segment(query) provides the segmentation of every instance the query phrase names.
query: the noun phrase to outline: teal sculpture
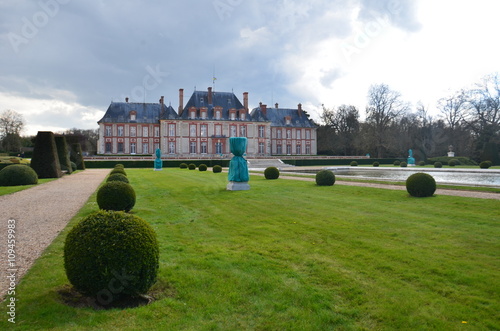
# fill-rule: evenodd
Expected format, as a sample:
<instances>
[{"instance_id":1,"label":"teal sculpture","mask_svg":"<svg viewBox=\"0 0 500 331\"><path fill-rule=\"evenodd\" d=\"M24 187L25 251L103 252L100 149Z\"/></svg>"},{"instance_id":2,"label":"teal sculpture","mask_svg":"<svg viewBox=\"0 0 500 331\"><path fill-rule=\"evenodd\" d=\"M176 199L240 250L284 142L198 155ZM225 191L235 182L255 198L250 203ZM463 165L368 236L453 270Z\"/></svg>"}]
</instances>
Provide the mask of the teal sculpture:
<instances>
[{"instance_id":1,"label":"teal sculpture","mask_svg":"<svg viewBox=\"0 0 500 331\"><path fill-rule=\"evenodd\" d=\"M413 158L413 153L412 149L409 149L408 154L409 152L409 155L407 159L407 163L409 166L414 165L415 165L415 158Z\"/></svg>"},{"instance_id":2,"label":"teal sculpture","mask_svg":"<svg viewBox=\"0 0 500 331\"><path fill-rule=\"evenodd\" d=\"M229 166L229 170L228 177L229 183L227 186L227 190L249 190L250 188L248 183L249 179L249 175L247 162L243 156L246 150L247 142L247 137L231 137L229 140L230 150L234 155L230 162Z\"/></svg>"},{"instance_id":3,"label":"teal sculpture","mask_svg":"<svg viewBox=\"0 0 500 331\"><path fill-rule=\"evenodd\" d=\"M162 170L161 150L158 147L155 152L156 158L154 162L154 169L155 171L159 171Z\"/></svg>"}]
</instances>

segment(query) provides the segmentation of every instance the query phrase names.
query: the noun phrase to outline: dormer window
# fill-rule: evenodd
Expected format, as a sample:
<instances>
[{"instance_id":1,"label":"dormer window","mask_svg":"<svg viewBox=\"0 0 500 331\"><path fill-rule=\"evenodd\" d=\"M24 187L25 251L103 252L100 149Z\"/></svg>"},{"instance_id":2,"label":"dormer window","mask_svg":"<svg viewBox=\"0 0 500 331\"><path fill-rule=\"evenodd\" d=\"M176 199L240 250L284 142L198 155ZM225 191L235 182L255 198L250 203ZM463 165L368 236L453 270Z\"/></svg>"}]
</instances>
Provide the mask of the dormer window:
<instances>
[{"instance_id":1,"label":"dormer window","mask_svg":"<svg viewBox=\"0 0 500 331\"><path fill-rule=\"evenodd\" d=\"M190 113L190 117L191 119L195 119L196 115L196 111L195 110L191 110Z\"/></svg>"},{"instance_id":2,"label":"dormer window","mask_svg":"<svg viewBox=\"0 0 500 331\"><path fill-rule=\"evenodd\" d=\"M234 120L232 121L236 120L236 110L230 110L230 120Z\"/></svg>"},{"instance_id":3,"label":"dormer window","mask_svg":"<svg viewBox=\"0 0 500 331\"><path fill-rule=\"evenodd\" d=\"M219 110L215 111L215 118L216 120L220 120L221 118L221 112L222 111Z\"/></svg>"},{"instance_id":4,"label":"dormer window","mask_svg":"<svg viewBox=\"0 0 500 331\"><path fill-rule=\"evenodd\" d=\"M290 125L291 123L291 117L290 116L286 116L285 119L286 125Z\"/></svg>"},{"instance_id":5,"label":"dormer window","mask_svg":"<svg viewBox=\"0 0 500 331\"><path fill-rule=\"evenodd\" d=\"M130 121L136 121L136 115L137 115L136 111L130 111L129 115Z\"/></svg>"},{"instance_id":6,"label":"dormer window","mask_svg":"<svg viewBox=\"0 0 500 331\"><path fill-rule=\"evenodd\" d=\"M246 115L245 112L241 112L240 115L240 120L245 120Z\"/></svg>"},{"instance_id":7,"label":"dormer window","mask_svg":"<svg viewBox=\"0 0 500 331\"><path fill-rule=\"evenodd\" d=\"M201 119L206 119L207 117L207 111L205 110L201 110L201 114L200 115Z\"/></svg>"}]
</instances>

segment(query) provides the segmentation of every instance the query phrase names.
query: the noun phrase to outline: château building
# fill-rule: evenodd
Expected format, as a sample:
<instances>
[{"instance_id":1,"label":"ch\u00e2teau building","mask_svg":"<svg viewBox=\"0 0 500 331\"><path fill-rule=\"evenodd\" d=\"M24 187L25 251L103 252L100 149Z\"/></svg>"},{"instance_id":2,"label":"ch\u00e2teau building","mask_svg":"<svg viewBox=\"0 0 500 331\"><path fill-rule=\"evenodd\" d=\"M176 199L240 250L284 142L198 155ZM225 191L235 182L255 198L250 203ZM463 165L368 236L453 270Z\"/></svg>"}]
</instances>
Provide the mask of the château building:
<instances>
[{"instance_id":1,"label":"ch\u00e2teau building","mask_svg":"<svg viewBox=\"0 0 500 331\"><path fill-rule=\"evenodd\" d=\"M249 111L248 102L248 92L243 93L243 103L231 92L214 92L210 86L206 91L194 91L185 106L183 89L179 89L179 106L177 111L170 105L165 105L163 95L157 103L132 103L126 98L125 102L112 102L102 119L98 121L99 129L98 154L111 155L142 155L153 154L157 148L161 149L163 156L180 158L199 157L223 157L229 154L229 137L248 137L247 153L249 157L280 155L317 155L316 126L299 104L297 109L279 108L277 103L274 108L268 108L264 103Z\"/></svg>"}]
</instances>

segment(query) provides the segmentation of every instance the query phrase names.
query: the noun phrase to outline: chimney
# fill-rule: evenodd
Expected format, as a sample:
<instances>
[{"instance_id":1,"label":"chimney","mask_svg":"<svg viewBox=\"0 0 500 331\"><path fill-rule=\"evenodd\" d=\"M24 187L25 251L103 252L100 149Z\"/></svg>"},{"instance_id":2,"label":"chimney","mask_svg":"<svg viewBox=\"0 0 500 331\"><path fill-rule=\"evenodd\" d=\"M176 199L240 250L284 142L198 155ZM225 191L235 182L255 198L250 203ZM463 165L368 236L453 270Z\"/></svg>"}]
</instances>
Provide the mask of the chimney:
<instances>
[{"instance_id":1,"label":"chimney","mask_svg":"<svg viewBox=\"0 0 500 331\"><path fill-rule=\"evenodd\" d=\"M212 102L212 87L208 87L208 104L210 105L214 104Z\"/></svg>"},{"instance_id":2,"label":"chimney","mask_svg":"<svg viewBox=\"0 0 500 331\"><path fill-rule=\"evenodd\" d=\"M243 103L245 111L248 112L248 92L244 92L243 95Z\"/></svg>"},{"instance_id":3,"label":"chimney","mask_svg":"<svg viewBox=\"0 0 500 331\"><path fill-rule=\"evenodd\" d=\"M159 99L159 103L163 105L164 103L164 96L161 96L160 101Z\"/></svg>"},{"instance_id":4,"label":"chimney","mask_svg":"<svg viewBox=\"0 0 500 331\"><path fill-rule=\"evenodd\" d=\"M275 108L278 108L278 103L275 103Z\"/></svg>"},{"instance_id":5,"label":"chimney","mask_svg":"<svg viewBox=\"0 0 500 331\"><path fill-rule=\"evenodd\" d=\"M127 102L128 104L129 99L127 96L125 99L126 104Z\"/></svg>"},{"instance_id":6,"label":"chimney","mask_svg":"<svg viewBox=\"0 0 500 331\"><path fill-rule=\"evenodd\" d=\"M261 111L265 117L266 115L267 117L267 105L263 104L261 103L263 102L258 103L260 104Z\"/></svg>"},{"instance_id":7,"label":"chimney","mask_svg":"<svg viewBox=\"0 0 500 331\"><path fill-rule=\"evenodd\" d=\"M184 107L183 104L183 89L181 89L183 88L179 89L179 103L178 114L181 115Z\"/></svg>"},{"instance_id":8,"label":"chimney","mask_svg":"<svg viewBox=\"0 0 500 331\"><path fill-rule=\"evenodd\" d=\"M303 113L302 109L302 105L300 102L298 105L298 116L301 117L302 117L302 113Z\"/></svg>"}]
</instances>

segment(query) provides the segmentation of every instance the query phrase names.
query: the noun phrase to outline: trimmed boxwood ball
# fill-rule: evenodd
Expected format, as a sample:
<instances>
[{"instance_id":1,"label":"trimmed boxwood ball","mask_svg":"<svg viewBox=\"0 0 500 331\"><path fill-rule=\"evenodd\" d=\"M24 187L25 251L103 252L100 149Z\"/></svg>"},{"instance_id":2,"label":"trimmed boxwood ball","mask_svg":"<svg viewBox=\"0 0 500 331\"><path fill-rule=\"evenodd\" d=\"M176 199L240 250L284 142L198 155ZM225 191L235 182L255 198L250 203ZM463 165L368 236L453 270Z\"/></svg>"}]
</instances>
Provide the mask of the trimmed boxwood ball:
<instances>
[{"instance_id":1,"label":"trimmed boxwood ball","mask_svg":"<svg viewBox=\"0 0 500 331\"><path fill-rule=\"evenodd\" d=\"M119 168L115 168L111 170L110 175L118 173L125 175L123 176L127 176L127 175L124 169Z\"/></svg>"},{"instance_id":2,"label":"trimmed boxwood ball","mask_svg":"<svg viewBox=\"0 0 500 331\"><path fill-rule=\"evenodd\" d=\"M400 167L407 167L407 162L404 161L400 163Z\"/></svg>"},{"instance_id":3,"label":"trimmed boxwood ball","mask_svg":"<svg viewBox=\"0 0 500 331\"><path fill-rule=\"evenodd\" d=\"M191 162L188 166L188 169L191 170L195 170L196 169L196 165L192 163Z\"/></svg>"},{"instance_id":4,"label":"trimmed boxwood ball","mask_svg":"<svg viewBox=\"0 0 500 331\"><path fill-rule=\"evenodd\" d=\"M442 168L442 163L440 162L435 162L434 164L434 168Z\"/></svg>"},{"instance_id":5,"label":"trimmed boxwood ball","mask_svg":"<svg viewBox=\"0 0 500 331\"><path fill-rule=\"evenodd\" d=\"M221 173L222 171L222 166L218 165L214 165L212 169L213 173Z\"/></svg>"},{"instance_id":6,"label":"trimmed boxwood ball","mask_svg":"<svg viewBox=\"0 0 500 331\"><path fill-rule=\"evenodd\" d=\"M38 183L38 177L36 172L30 167L26 165L16 164L12 164L0 170L0 186L8 186L29 185L33 185Z\"/></svg>"},{"instance_id":7,"label":"trimmed boxwood ball","mask_svg":"<svg viewBox=\"0 0 500 331\"><path fill-rule=\"evenodd\" d=\"M425 164L425 161L419 161L418 164L420 166L425 166L426 162Z\"/></svg>"},{"instance_id":8,"label":"trimmed boxwood ball","mask_svg":"<svg viewBox=\"0 0 500 331\"><path fill-rule=\"evenodd\" d=\"M124 182L118 181L111 181L106 183L100 187L97 193L97 201L99 208L105 210L124 211L128 212L134 207L136 200L136 195L134 190L130 184Z\"/></svg>"},{"instance_id":9,"label":"trimmed boxwood ball","mask_svg":"<svg viewBox=\"0 0 500 331\"><path fill-rule=\"evenodd\" d=\"M322 186L330 186L334 185L335 181L335 176L333 172L329 170L320 170L316 175L315 180L317 185Z\"/></svg>"},{"instance_id":10,"label":"trimmed boxwood ball","mask_svg":"<svg viewBox=\"0 0 500 331\"><path fill-rule=\"evenodd\" d=\"M182 169L187 169L188 167L189 166L185 163L182 163L178 166Z\"/></svg>"},{"instance_id":11,"label":"trimmed boxwood ball","mask_svg":"<svg viewBox=\"0 0 500 331\"><path fill-rule=\"evenodd\" d=\"M490 161L482 161L479 165L480 168L483 169L487 169L492 166L492 162Z\"/></svg>"},{"instance_id":12,"label":"trimmed boxwood ball","mask_svg":"<svg viewBox=\"0 0 500 331\"><path fill-rule=\"evenodd\" d=\"M394 167L395 166L399 166L401 162L402 161L396 160L393 162Z\"/></svg>"},{"instance_id":13,"label":"trimmed boxwood ball","mask_svg":"<svg viewBox=\"0 0 500 331\"><path fill-rule=\"evenodd\" d=\"M460 165L460 162L456 159L452 159L448 161L448 165L451 166L455 166Z\"/></svg>"},{"instance_id":14,"label":"trimmed boxwood ball","mask_svg":"<svg viewBox=\"0 0 500 331\"><path fill-rule=\"evenodd\" d=\"M97 297L97 301L103 305L108 304L122 296L135 296L146 293L156 281L159 267L159 248L156 234L153 229L146 221L135 215L113 211L98 211L87 216L71 229L66 238L64 246L64 267L68 279L75 289L84 294Z\"/></svg>"},{"instance_id":15,"label":"trimmed boxwood ball","mask_svg":"<svg viewBox=\"0 0 500 331\"><path fill-rule=\"evenodd\" d=\"M379 162L375 161L374 163L373 161L373 167L379 167L380 163L379 165Z\"/></svg>"},{"instance_id":16,"label":"trimmed boxwood ball","mask_svg":"<svg viewBox=\"0 0 500 331\"><path fill-rule=\"evenodd\" d=\"M124 169L124 165L122 164L117 164L113 167L115 168L119 168Z\"/></svg>"},{"instance_id":17,"label":"trimmed boxwood ball","mask_svg":"<svg viewBox=\"0 0 500 331\"><path fill-rule=\"evenodd\" d=\"M358 166L358 165L357 161L352 161L350 164L350 166Z\"/></svg>"},{"instance_id":18,"label":"trimmed boxwood ball","mask_svg":"<svg viewBox=\"0 0 500 331\"><path fill-rule=\"evenodd\" d=\"M267 167L264 172L264 174L265 178L271 180L280 178L279 177L280 173L278 168L274 167Z\"/></svg>"},{"instance_id":19,"label":"trimmed boxwood ball","mask_svg":"<svg viewBox=\"0 0 500 331\"><path fill-rule=\"evenodd\" d=\"M198 167L199 171L206 171L207 169L207 165L204 164L200 164Z\"/></svg>"},{"instance_id":20,"label":"trimmed boxwood ball","mask_svg":"<svg viewBox=\"0 0 500 331\"><path fill-rule=\"evenodd\" d=\"M106 181L107 182L115 181L119 181L127 183L129 183L129 181L127 177L120 173L117 173L109 175Z\"/></svg>"},{"instance_id":21,"label":"trimmed boxwood ball","mask_svg":"<svg viewBox=\"0 0 500 331\"><path fill-rule=\"evenodd\" d=\"M406 181L406 187L407 191L411 196L418 197L428 197L433 195L436 189L436 183L434 179L431 175L424 173L415 173L408 177Z\"/></svg>"}]
</instances>

